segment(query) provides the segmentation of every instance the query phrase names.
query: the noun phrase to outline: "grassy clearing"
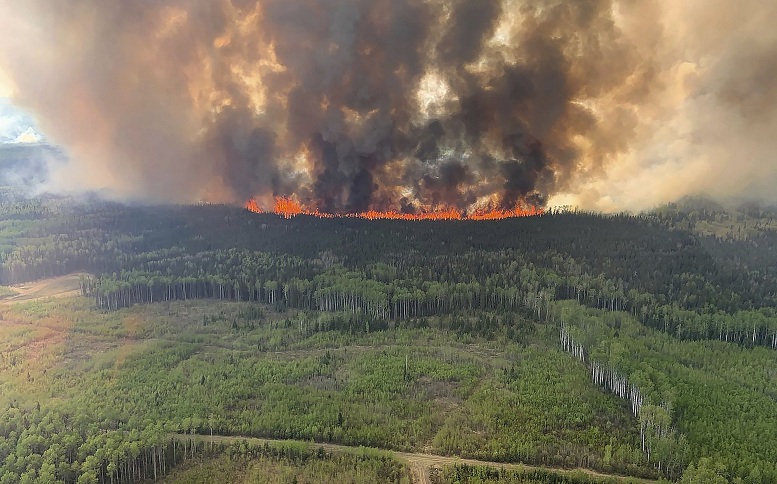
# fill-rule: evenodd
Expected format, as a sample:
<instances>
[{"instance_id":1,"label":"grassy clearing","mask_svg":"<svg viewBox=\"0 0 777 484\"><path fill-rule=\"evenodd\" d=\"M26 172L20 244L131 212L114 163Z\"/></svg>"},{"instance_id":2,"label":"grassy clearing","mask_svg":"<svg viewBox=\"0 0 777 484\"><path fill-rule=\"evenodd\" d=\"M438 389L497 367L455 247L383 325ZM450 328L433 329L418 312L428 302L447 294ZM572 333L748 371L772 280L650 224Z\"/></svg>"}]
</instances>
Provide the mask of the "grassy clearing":
<instances>
[{"instance_id":1,"label":"grassy clearing","mask_svg":"<svg viewBox=\"0 0 777 484\"><path fill-rule=\"evenodd\" d=\"M0 286L0 300L2 300L8 298L13 297L19 294L17 291L7 286Z\"/></svg>"},{"instance_id":2,"label":"grassy clearing","mask_svg":"<svg viewBox=\"0 0 777 484\"><path fill-rule=\"evenodd\" d=\"M0 286L0 301L6 304L40 300L50 298L70 297L78 295L80 292L79 282L81 277L86 274L76 273L67 275L40 280L22 284L11 287Z\"/></svg>"},{"instance_id":3,"label":"grassy clearing","mask_svg":"<svg viewBox=\"0 0 777 484\"><path fill-rule=\"evenodd\" d=\"M397 326L378 332L329 330L338 314L298 311L278 312L259 304L199 300L137 306L109 313L93 309L88 299L78 297L31 301L3 308L5 338L0 353L4 355L3 394L32 401L54 401L70 414L90 414L99 429L145 428L152 422L162 423L167 430L306 440L475 457L486 460L519 461L548 465L602 467L606 445L622 450L616 459L622 469L639 469L638 426L621 401L596 389L589 381L585 368L556 349L554 328L523 324L514 340L498 334L489 339L448 331L443 320L430 318L420 327Z\"/></svg>"},{"instance_id":4,"label":"grassy clearing","mask_svg":"<svg viewBox=\"0 0 777 484\"><path fill-rule=\"evenodd\" d=\"M330 452L304 444L290 443L276 443L259 446L241 441L225 446L221 443L217 451L187 462L159 482L163 484L208 484L213 482L282 484L293 483L327 483L360 484L387 483L408 484L412 481L409 467L395 459L382 453L356 452Z\"/></svg>"}]
</instances>

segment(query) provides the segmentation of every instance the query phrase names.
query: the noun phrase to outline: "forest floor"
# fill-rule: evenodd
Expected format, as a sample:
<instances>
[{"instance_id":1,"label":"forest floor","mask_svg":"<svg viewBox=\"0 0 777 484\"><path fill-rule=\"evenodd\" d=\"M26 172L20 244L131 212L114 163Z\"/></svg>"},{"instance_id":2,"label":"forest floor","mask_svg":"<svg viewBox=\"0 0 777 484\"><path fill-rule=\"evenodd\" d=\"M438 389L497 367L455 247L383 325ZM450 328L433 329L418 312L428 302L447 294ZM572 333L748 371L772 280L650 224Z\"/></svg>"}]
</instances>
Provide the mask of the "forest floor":
<instances>
[{"instance_id":1,"label":"forest floor","mask_svg":"<svg viewBox=\"0 0 777 484\"><path fill-rule=\"evenodd\" d=\"M44 299L52 297L68 297L75 296L80 294L80 287L79 282L84 273L74 273L68 275L44 279L12 286L10 288L15 294L0 300L0 304L12 304L22 302L26 302Z\"/></svg>"},{"instance_id":2,"label":"forest floor","mask_svg":"<svg viewBox=\"0 0 777 484\"><path fill-rule=\"evenodd\" d=\"M561 474L584 474L592 477L613 479L619 482L634 483L654 483L658 481L601 473L582 468L570 469L546 467L487 461L422 453L412 453L378 449L393 456L398 460L407 463L410 467L414 484L431 484L430 473L433 470L455 465L461 465L476 466L519 471L548 470ZM344 452L355 453L364 449L363 447L290 440L281 440L247 437L215 435L211 436L180 434L174 436L181 440L193 438L205 443L228 443L244 441L257 445L290 442L306 443L317 448L319 447L329 452Z\"/></svg>"}]
</instances>

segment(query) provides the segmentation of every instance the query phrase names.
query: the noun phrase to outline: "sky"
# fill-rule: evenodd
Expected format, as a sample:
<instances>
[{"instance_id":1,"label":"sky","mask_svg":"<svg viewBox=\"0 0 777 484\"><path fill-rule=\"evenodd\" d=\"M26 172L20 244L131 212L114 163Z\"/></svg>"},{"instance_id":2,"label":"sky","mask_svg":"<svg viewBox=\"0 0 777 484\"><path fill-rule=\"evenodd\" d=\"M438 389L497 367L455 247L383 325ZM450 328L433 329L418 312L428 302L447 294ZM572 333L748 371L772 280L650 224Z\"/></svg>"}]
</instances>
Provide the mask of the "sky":
<instances>
[{"instance_id":1,"label":"sky","mask_svg":"<svg viewBox=\"0 0 777 484\"><path fill-rule=\"evenodd\" d=\"M569 205L600 211L641 211L686 195L704 194L720 200L754 199L777 204L777 28L777 2L704 0L533 0L334 0L325 4L311 0L166 0L138 2L84 0L77 3L0 0L0 75L0 143L51 141L71 155L69 168L55 171L53 189L99 189L120 199L180 202L209 201L241 203L250 197L269 204L274 196L292 196L312 207L330 211L358 211L370 208L416 211L451 206L465 210L486 206L508 208L516 204Z\"/></svg>"},{"instance_id":2,"label":"sky","mask_svg":"<svg viewBox=\"0 0 777 484\"><path fill-rule=\"evenodd\" d=\"M42 134L38 131L36 123L33 116L13 104L12 98L14 93L13 82L0 70L0 143L36 143L43 142L45 139Z\"/></svg>"},{"instance_id":3,"label":"sky","mask_svg":"<svg viewBox=\"0 0 777 484\"><path fill-rule=\"evenodd\" d=\"M34 118L29 114L14 106L10 98L0 96L0 143L39 143L45 140L42 134L38 132Z\"/></svg>"}]
</instances>

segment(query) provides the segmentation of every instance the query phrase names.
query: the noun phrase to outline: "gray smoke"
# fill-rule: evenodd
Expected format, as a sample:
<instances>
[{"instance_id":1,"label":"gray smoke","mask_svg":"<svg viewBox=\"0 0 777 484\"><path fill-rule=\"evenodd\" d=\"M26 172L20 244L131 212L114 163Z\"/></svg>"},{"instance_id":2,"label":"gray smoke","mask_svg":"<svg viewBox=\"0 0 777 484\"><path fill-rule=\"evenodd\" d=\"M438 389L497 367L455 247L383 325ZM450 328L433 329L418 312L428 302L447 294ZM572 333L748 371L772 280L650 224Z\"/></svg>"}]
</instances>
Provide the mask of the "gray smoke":
<instances>
[{"instance_id":1,"label":"gray smoke","mask_svg":"<svg viewBox=\"0 0 777 484\"><path fill-rule=\"evenodd\" d=\"M545 204L550 196L605 209L646 203L622 190L631 177L642 180L640 188L660 184L661 169L677 153L664 152L678 99L690 125L711 111L744 120L730 131L745 138L733 142L759 152L762 144L745 125L774 123L775 36L757 41L765 25L728 23L713 13L688 20L689 37L710 29L702 17L719 29L692 42L670 30L683 18L705 10L701 2L678 7L668 1L612 0L487 0L295 0L160 0L156 1L82 0L64 2L0 0L0 67L16 87L15 101L34 112L47 136L63 145L78 164L59 174L61 182L114 189L116 196L171 201L244 201L251 196L266 204L274 196L293 196L324 211L358 211L370 208L412 211L450 206L465 210L486 205L507 208L522 204ZM774 7L750 0L739 16L774 16ZM703 125L682 157L715 137ZM711 65L683 71L685 65L719 53Z\"/></svg>"}]
</instances>

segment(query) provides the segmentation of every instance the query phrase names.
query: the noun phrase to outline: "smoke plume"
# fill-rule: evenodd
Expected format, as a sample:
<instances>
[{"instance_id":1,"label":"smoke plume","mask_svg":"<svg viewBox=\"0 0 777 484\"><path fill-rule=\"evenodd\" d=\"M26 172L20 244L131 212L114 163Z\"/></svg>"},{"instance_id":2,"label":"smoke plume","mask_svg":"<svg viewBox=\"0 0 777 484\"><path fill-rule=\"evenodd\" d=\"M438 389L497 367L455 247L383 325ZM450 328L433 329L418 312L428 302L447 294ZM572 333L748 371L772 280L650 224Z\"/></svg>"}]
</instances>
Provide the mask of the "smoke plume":
<instances>
[{"instance_id":1,"label":"smoke plume","mask_svg":"<svg viewBox=\"0 0 777 484\"><path fill-rule=\"evenodd\" d=\"M394 209L409 212L446 207L469 210L479 207L510 208L520 204L573 203L596 209L640 208L691 190L723 195L763 191L777 178L777 168L767 164L777 121L777 36L771 26L777 17L774 3L751 0L713 8L703 1L639 0L341 0L158 0L154 1L80 0L67 2L0 0L0 69L14 84L14 102L34 112L46 137L64 146L74 160L68 169L55 174L62 185L108 188L118 197L179 202L203 200L241 203L252 196L267 207L274 196L293 196L306 205L330 212Z\"/></svg>"}]
</instances>

